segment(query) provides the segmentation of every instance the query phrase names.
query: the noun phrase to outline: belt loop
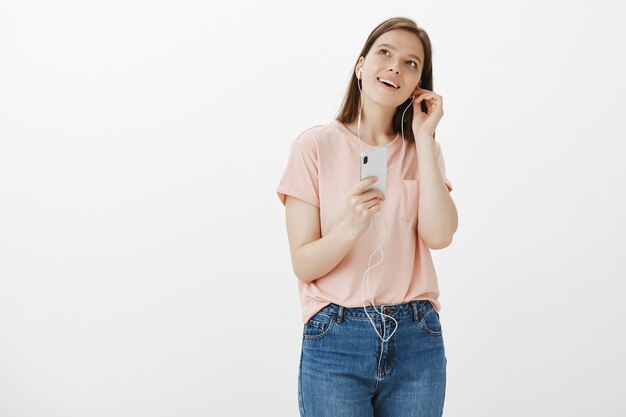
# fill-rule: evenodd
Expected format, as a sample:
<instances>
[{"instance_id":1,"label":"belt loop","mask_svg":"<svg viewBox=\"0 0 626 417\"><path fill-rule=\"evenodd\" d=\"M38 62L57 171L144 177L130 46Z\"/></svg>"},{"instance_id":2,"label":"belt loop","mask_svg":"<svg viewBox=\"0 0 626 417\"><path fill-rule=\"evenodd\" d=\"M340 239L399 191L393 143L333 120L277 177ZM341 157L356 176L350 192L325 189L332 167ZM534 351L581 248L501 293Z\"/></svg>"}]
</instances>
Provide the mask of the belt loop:
<instances>
[{"instance_id":1,"label":"belt loop","mask_svg":"<svg viewBox=\"0 0 626 417\"><path fill-rule=\"evenodd\" d=\"M338 310L338 311L336 318L336 322L341 324L343 316L343 310L345 308L341 305L339 305Z\"/></svg>"},{"instance_id":2,"label":"belt loop","mask_svg":"<svg viewBox=\"0 0 626 417\"><path fill-rule=\"evenodd\" d=\"M413 319L414 323L419 323L421 318L420 319L420 314L418 308L418 301L415 300L411 302L413 309L414 315Z\"/></svg>"}]
</instances>

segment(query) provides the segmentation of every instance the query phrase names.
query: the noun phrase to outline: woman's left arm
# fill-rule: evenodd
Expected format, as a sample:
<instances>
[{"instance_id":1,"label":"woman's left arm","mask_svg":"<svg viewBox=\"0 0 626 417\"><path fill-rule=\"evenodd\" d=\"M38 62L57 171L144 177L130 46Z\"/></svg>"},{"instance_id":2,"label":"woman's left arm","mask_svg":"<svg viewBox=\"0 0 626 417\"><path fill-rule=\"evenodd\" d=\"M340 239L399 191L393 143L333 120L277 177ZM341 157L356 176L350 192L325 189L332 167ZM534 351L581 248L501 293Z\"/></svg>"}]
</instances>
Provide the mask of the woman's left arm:
<instances>
[{"instance_id":1,"label":"woman's left arm","mask_svg":"<svg viewBox=\"0 0 626 417\"><path fill-rule=\"evenodd\" d=\"M418 218L416 231L430 249L441 249L447 247L451 243L458 226L458 216L456 207L440 172L436 156L436 146L433 136L422 135L415 138L419 173Z\"/></svg>"},{"instance_id":2,"label":"woman's left arm","mask_svg":"<svg viewBox=\"0 0 626 417\"><path fill-rule=\"evenodd\" d=\"M435 129L443 115L443 100L442 96L432 91L417 87L413 94L413 101L414 109L412 126L414 134L417 154L419 175L419 187L417 232L430 249L441 249L447 247L451 242L458 225L458 216L456 207L445 184L438 166L434 136ZM422 111L421 101L425 102L426 112Z\"/></svg>"}]
</instances>

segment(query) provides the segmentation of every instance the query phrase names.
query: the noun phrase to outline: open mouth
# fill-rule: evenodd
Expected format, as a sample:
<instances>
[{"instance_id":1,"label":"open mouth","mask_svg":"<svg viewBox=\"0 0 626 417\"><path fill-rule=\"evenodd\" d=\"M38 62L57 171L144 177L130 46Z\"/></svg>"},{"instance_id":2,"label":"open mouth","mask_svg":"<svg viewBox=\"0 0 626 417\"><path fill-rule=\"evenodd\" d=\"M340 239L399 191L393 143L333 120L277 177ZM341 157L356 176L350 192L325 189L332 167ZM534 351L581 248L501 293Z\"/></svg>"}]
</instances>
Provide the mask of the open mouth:
<instances>
[{"instance_id":1,"label":"open mouth","mask_svg":"<svg viewBox=\"0 0 626 417\"><path fill-rule=\"evenodd\" d=\"M386 87L390 89L395 90L401 88L394 83L388 80L377 78L380 83Z\"/></svg>"}]
</instances>

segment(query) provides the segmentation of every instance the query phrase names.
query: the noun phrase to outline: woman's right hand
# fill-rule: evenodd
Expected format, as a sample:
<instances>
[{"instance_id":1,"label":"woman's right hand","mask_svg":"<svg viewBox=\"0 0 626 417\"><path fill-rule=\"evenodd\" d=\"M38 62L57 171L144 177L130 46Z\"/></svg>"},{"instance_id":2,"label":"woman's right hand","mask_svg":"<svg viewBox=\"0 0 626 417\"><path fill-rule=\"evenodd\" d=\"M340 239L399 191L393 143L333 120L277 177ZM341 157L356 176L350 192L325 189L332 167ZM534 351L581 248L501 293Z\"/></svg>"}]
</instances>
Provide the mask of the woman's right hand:
<instances>
[{"instance_id":1,"label":"woman's right hand","mask_svg":"<svg viewBox=\"0 0 626 417\"><path fill-rule=\"evenodd\" d=\"M376 177L370 177L357 183L353 189L349 193L346 213L344 217L344 221L349 229L357 236L363 234L369 227L372 217L381 210L381 204L385 197L383 193L377 189L372 189L364 192L364 189L376 182Z\"/></svg>"}]
</instances>

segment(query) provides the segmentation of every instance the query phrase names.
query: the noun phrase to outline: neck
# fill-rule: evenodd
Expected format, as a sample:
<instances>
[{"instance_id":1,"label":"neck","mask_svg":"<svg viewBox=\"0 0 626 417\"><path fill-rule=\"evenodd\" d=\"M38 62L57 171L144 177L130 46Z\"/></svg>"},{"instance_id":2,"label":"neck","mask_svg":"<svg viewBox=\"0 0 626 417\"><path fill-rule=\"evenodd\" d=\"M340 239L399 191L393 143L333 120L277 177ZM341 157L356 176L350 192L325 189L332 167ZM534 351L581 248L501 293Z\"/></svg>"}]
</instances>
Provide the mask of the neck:
<instances>
[{"instance_id":1,"label":"neck","mask_svg":"<svg viewBox=\"0 0 626 417\"><path fill-rule=\"evenodd\" d=\"M360 129L357 129L358 123L358 117L348 125L356 136L360 132L360 139L369 144L375 146L379 146L393 141L396 136L392 125L393 115L396 108L382 106L364 97L363 108L361 114L361 120Z\"/></svg>"}]
</instances>

